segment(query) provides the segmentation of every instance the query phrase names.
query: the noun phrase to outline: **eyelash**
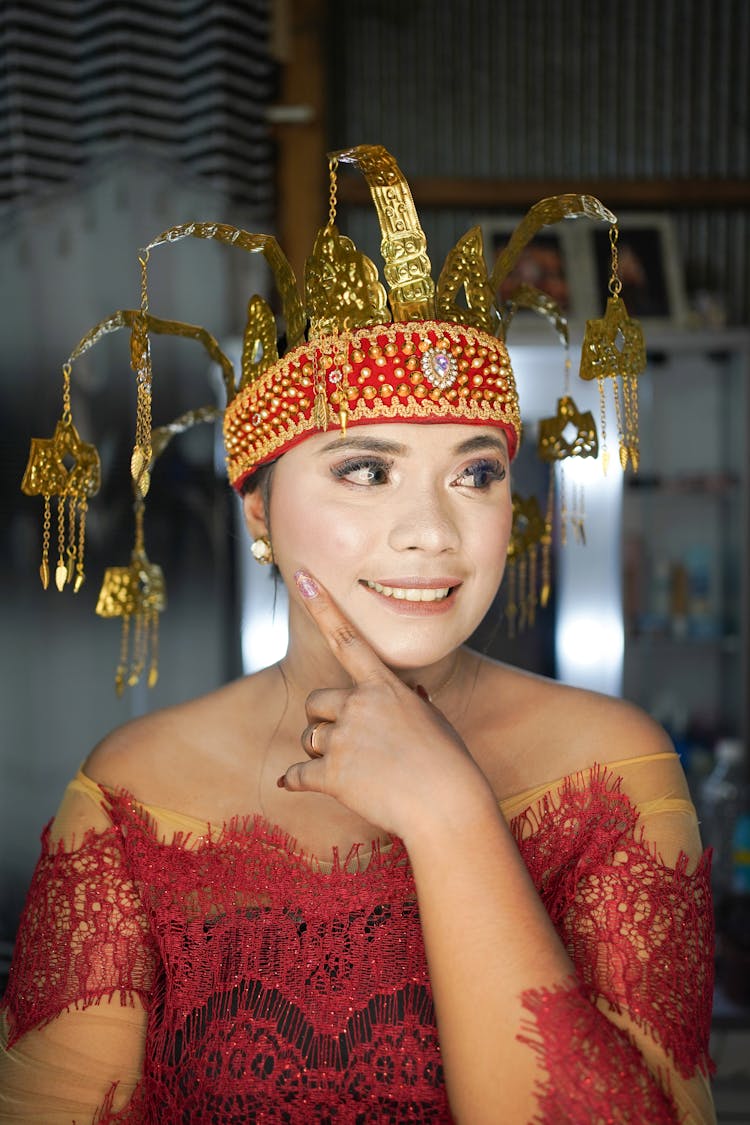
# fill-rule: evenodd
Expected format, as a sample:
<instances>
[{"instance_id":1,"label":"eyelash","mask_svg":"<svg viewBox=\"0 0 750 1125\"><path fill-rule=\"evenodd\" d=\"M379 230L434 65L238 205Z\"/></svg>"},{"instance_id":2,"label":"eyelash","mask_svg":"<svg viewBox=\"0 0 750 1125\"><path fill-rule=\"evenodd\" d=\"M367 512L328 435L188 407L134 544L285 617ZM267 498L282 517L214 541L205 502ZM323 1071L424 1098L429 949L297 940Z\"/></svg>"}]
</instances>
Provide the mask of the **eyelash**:
<instances>
[{"instance_id":1,"label":"eyelash","mask_svg":"<svg viewBox=\"0 0 750 1125\"><path fill-rule=\"evenodd\" d=\"M365 470L370 471L367 482L348 481L358 487L370 487L385 484L394 462L372 457L361 457L349 459L331 468L332 475L337 479L343 480L355 473ZM494 459L482 458L469 464L460 472L452 483L457 486L461 487L458 483L464 476L473 475L474 484L462 486L485 491L492 483L504 480L506 476L506 470L502 462ZM483 473L487 479L481 484L477 483L477 477ZM379 472L383 477L379 480L374 479Z\"/></svg>"},{"instance_id":2,"label":"eyelash","mask_svg":"<svg viewBox=\"0 0 750 1125\"><path fill-rule=\"evenodd\" d=\"M501 461L494 459L482 458L465 467L458 475L454 483L469 474L473 475L475 484L468 486L477 489L487 489L492 483L504 480L506 476L506 469ZM480 473L490 477L482 484L477 484L476 479Z\"/></svg>"},{"instance_id":3,"label":"eyelash","mask_svg":"<svg viewBox=\"0 0 750 1125\"><path fill-rule=\"evenodd\" d=\"M376 472L381 472L387 476L394 462L372 457L362 457L347 460L342 463L331 468L331 472L336 479L344 479L352 474L365 469L370 470L371 478ZM351 481L348 483L357 484L363 487L368 487L372 485L386 483L384 480L377 481L371 480L367 483Z\"/></svg>"}]
</instances>

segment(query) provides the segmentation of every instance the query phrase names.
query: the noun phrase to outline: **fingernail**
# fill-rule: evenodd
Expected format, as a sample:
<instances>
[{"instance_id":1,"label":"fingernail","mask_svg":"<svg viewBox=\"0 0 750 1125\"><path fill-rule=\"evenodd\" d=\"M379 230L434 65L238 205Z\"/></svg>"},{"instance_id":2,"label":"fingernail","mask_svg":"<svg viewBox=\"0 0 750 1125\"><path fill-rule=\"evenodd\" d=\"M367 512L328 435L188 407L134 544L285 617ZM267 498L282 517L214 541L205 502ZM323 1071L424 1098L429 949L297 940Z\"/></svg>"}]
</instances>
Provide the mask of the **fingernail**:
<instances>
[{"instance_id":1,"label":"fingernail","mask_svg":"<svg viewBox=\"0 0 750 1125\"><path fill-rule=\"evenodd\" d=\"M277 787L281 788L285 788L285 779L286 775L282 774L276 781Z\"/></svg>"},{"instance_id":2,"label":"fingernail","mask_svg":"<svg viewBox=\"0 0 750 1125\"><path fill-rule=\"evenodd\" d=\"M429 694L423 685L417 684L414 689L416 693L425 701L430 702Z\"/></svg>"},{"instance_id":3,"label":"fingernail","mask_svg":"<svg viewBox=\"0 0 750 1125\"><path fill-rule=\"evenodd\" d=\"M318 596L319 590L318 585L310 575L303 570L299 570L294 574L295 581L300 592L304 598L309 599Z\"/></svg>"}]
</instances>

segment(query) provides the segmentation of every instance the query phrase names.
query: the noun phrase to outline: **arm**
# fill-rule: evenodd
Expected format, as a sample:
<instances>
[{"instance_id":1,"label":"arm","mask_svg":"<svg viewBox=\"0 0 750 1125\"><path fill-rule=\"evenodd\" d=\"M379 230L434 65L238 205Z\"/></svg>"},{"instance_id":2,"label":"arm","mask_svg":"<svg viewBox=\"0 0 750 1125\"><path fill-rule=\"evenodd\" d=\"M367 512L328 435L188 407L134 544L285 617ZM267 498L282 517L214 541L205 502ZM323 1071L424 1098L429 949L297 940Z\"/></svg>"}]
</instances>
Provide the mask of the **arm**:
<instances>
[{"instance_id":1,"label":"arm","mask_svg":"<svg viewBox=\"0 0 750 1125\"><path fill-rule=\"evenodd\" d=\"M508 1119L545 1122L586 1121L713 1122L707 1079L707 1046L712 985L711 913L707 863L702 861L694 816L669 810L639 819L632 802L606 779L597 775L586 790L563 789L553 804L513 823L513 837L488 816L486 824L469 828L473 851L438 856L439 836L410 852L420 893L420 909L436 995L443 1047L453 1055L452 1103L459 1121L492 1120L492 1101L507 1108ZM640 799L665 793L662 775L670 770L678 785L682 777L676 762L643 764ZM539 903L538 887L558 934L551 938L526 910L532 894ZM510 882L517 841L536 885L531 889ZM568 955L566 971L545 961L554 947ZM455 897L464 896L459 910L446 910L450 879ZM477 1090L482 1090L487 1118L477 1117ZM502 909L513 894L513 910Z\"/></svg>"},{"instance_id":2,"label":"arm","mask_svg":"<svg viewBox=\"0 0 750 1125\"><path fill-rule=\"evenodd\" d=\"M127 1103L140 1077L146 1021L145 1003L154 976L154 953L135 889L124 871L118 838L102 810L74 783L68 790L56 819L43 835L43 847L21 921L4 1008L0 1065L0 1122L84 1123L92 1121L96 1111L106 1106L106 1115Z\"/></svg>"},{"instance_id":3,"label":"arm","mask_svg":"<svg viewBox=\"0 0 750 1125\"><path fill-rule=\"evenodd\" d=\"M475 1125L503 1120L525 1122L541 1109L541 1123L607 1119L661 1124L682 1119L669 1092L691 1077L675 1068L672 1041L658 1045L645 1026L636 990L618 1000L616 989L604 987L611 968L607 947L617 948L621 916L598 892L597 872L618 865L621 841L615 835L589 852L579 838L577 852L588 855L588 867L572 865L557 877L565 894L589 896L595 907L588 918L580 911L582 931L595 917L599 930L577 961L578 946L555 917L555 927L486 779L443 716L391 674L319 587L312 596L303 590L311 614L354 683L351 691L317 691L308 696L308 725L301 742L315 760L290 767L281 782L287 789L327 792L365 817L402 837L408 849L416 883L451 1108L457 1120ZM636 960L656 958L669 967L659 989L676 969L674 947L664 948L647 938L636 951ZM643 719L636 744L646 756L664 747L656 728ZM634 903L653 872L632 868ZM632 746L631 732L619 731L619 712L612 729L599 733ZM711 1122L710 1098L699 1104L693 1122ZM674 900L673 929L692 921ZM710 947L699 949L704 981L711 958ZM567 1090L557 1083L563 1069L575 1075ZM609 826L619 828L621 810L615 810ZM695 1058L687 1070L697 1073L702 1060ZM691 1019L689 1004L681 1016ZM574 1105L571 1088L580 1096Z\"/></svg>"}]
</instances>

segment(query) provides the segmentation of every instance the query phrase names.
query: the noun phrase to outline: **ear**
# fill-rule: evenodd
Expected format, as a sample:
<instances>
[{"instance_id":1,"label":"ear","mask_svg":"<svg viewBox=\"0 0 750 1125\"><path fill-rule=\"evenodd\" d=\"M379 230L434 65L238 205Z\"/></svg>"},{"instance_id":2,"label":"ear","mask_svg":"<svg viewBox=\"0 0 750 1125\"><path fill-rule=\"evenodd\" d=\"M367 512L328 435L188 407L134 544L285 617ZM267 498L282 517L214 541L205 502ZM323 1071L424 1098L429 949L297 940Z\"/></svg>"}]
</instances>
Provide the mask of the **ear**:
<instances>
[{"instance_id":1,"label":"ear","mask_svg":"<svg viewBox=\"0 0 750 1125\"><path fill-rule=\"evenodd\" d=\"M251 536L255 538L268 534L268 526L266 518L265 507L261 489L258 488L243 495L242 500L245 523Z\"/></svg>"}]
</instances>

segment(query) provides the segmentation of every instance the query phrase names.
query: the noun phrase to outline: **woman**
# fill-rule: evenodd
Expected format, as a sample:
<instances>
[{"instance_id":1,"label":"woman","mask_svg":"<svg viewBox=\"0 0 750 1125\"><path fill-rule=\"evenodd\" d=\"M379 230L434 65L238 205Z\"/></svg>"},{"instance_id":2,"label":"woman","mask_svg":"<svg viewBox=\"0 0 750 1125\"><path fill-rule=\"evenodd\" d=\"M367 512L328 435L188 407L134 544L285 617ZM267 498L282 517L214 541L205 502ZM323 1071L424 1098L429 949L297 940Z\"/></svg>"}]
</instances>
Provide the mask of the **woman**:
<instances>
[{"instance_id":1,"label":"woman","mask_svg":"<svg viewBox=\"0 0 750 1125\"><path fill-rule=\"evenodd\" d=\"M362 321L274 356L228 407L225 423L230 479L240 492L256 558L273 559L290 593L290 644L281 663L187 704L137 720L110 735L85 761L48 833L20 935L6 1011L9 1045L3 1064L3 1121L408 1122L713 1121L706 1075L711 986L710 899L695 818L676 756L661 730L631 706L502 666L463 647L491 604L502 576L511 529L510 465L519 437L515 390L503 344L483 330L401 306L393 288L394 324ZM332 219L316 245L318 277L342 247Z\"/></svg>"}]
</instances>

